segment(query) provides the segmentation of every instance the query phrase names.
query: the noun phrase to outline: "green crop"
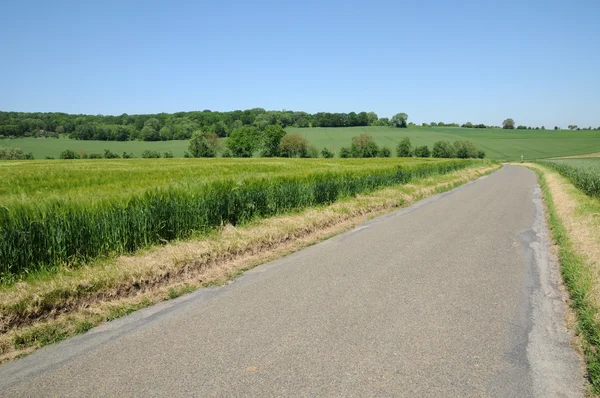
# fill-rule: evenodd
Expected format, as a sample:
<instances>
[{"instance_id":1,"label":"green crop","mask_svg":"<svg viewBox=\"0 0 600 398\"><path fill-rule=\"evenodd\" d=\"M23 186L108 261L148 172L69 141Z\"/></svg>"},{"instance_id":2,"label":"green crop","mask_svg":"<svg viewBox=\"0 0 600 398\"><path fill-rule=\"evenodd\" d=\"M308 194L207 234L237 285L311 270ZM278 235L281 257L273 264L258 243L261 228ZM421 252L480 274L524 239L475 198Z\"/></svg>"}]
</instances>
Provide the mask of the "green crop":
<instances>
[{"instance_id":1,"label":"green crop","mask_svg":"<svg viewBox=\"0 0 600 398\"><path fill-rule=\"evenodd\" d=\"M28 273L60 266L75 266L105 255L127 253L149 246L208 232L226 224L239 225L254 219L298 210L311 206L331 203L339 199L432 175L448 173L478 162L474 160L399 160L395 159L343 160L224 160L220 159L206 160L147 160L34 162L15 164L0 163L0 172L4 177L0 192L0 281L15 280Z\"/></svg>"},{"instance_id":2,"label":"green crop","mask_svg":"<svg viewBox=\"0 0 600 398\"><path fill-rule=\"evenodd\" d=\"M579 159L560 159L539 161L540 163L551 167L567 178L578 188L590 196L596 197L600 197L600 158L581 158Z\"/></svg>"}]
</instances>

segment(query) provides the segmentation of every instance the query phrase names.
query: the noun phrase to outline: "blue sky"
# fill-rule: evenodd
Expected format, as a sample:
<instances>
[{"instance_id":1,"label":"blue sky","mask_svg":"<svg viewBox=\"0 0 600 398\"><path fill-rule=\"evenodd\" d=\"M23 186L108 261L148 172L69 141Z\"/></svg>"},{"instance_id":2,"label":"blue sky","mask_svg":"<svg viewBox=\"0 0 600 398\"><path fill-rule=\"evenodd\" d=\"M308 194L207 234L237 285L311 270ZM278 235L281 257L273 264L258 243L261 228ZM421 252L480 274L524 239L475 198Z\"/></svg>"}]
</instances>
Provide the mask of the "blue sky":
<instances>
[{"instance_id":1,"label":"blue sky","mask_svg":"<svg viewBox=\"0 0 600 398\"><path fill-rule=\"evenodd\" d=\"M468 1L464 0L364 1L311 1L293 2L268 0L244 1L37 1L21 0L4 3L0 15L0 110L109 114L171 112L208 109L221 111L254 108L341 112L374 111L383 117L406 111L410 121L480 122L498 125L509 116L519 124L565 127L569 124L600 126L600 0Z\"/></svg>"}]
</instances>

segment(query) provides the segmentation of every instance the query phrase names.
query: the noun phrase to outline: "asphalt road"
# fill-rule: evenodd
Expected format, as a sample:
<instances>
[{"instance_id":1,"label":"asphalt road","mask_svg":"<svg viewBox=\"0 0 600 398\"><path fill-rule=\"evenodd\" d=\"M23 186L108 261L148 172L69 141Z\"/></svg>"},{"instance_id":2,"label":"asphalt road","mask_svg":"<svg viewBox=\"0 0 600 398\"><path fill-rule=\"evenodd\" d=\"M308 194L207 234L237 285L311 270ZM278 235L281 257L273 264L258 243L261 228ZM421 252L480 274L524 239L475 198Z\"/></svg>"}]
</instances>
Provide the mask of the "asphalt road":
<instances>
[{"instance_id":1,"label":"asphalt road","mask_svg":"<svg viewBox=\"0 0 600 398\"><path fill-rule=\"evenodd\" d=\"M478 396L582 396L584 380L580 360L571 347L563 320L563 301L555 281L557 273L556 263L548 254L548 238L535 174L523 167L506 166L498 172L446 194L427 199L411 207L375 219L347 233L252 270L226 287L205 289L96 328L85 335L43 349L26 358L0 367L0 394L8 396Z\"/></svg>"}]
</instances>

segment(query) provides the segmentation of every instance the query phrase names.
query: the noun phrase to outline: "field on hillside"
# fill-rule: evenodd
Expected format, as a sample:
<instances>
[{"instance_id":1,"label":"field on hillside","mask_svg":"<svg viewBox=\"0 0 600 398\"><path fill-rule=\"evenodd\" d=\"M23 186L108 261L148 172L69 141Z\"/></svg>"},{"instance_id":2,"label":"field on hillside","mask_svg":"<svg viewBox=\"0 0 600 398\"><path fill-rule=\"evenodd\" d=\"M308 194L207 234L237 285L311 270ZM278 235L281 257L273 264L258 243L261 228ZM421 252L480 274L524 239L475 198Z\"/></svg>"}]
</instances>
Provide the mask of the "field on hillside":
<instances>
[{"instance_id":1,"label":"field on hillside","mask_svg":"<svg viewBox=\"0 0 600 398\"><path fill-rule=\"evenodd\" d=\"M540 161L540 163L551 167L570 180L576 187L580 189L588 195L600 198L600 157L595 157L591 158L580 158L556 159Z\"/></svg>"},{"instance_id":2,"label":"field on hillside","mask_svg":"<svg viewBox=\"0 0 600 398\"><path fill-rule=\"evenodd\" d=\"M373 135L379 145L384 145L393 149L402 138L409 137L413 145L427 145L431 147L434 142L441 140L470 140L480 149L485 150L486 158L500 160L517 160L523 155L525 159L531 159L585 154L593 152L600 152L600 131L596 130L588 131L518 130L454 128L439 127L427 128L413 128L401 129L386 127L354 127L352 128L316 128L310 129L288 128L287 131L301 134L320 149L325 146L337 150L342 146L348 146L352 137L364 133Z\"/></svg>"},{"instance_id":3,"label":"field on hillside","mask_svg":"<svg viewBox=\"0 0 600 398\"><path fill-rule=\"evenodd\" d=\"M332 203L338 199L433 175L443 174L483 162L476 160L440 159L122 159L107 160L5 161L0 163L0 232L0 281L11 281L31 272L63 266L77 265L104 255L127 253L144 247L211 231L225 224L239 225L252 220L300 210L307 207Z\"/></svg>"},{"instance_id":4,"label":"field on hillside","mask_svg":"<svg viewBox=\"0 0 600 398\"><path fill-rule=\"evenodd\" d=\"M402 138L409 137L414 145L427 145L431 148L434 142L441 140L454 141L464 139L471 140L481 149L486 151L486 158L500 160L517 160L523 155L525 159L532 159L587 154L600 151L600 130L586 131L518 130L452 128L446 127L422 128L424 127L400 129L388 127L350 127L348 128L287 128L288 133L299 133L320 150L326 147L337 152L341 146L349 146L352 137L365 133L373 136L379 145L388 146L394 155L394 148ZM62 150L69 149L82 153L103 153L106 148L116 153L131 152L138 158L145 149L155 150L161 153L171 150L175 157L182 157L187 148L188 141L161 141L155 142L133 141L91 141L43 138L0 139L0 146L21 147L26 153L32 152L36 159L42 159L48 156L58 158Z\"/></svg>"}]
</instances>

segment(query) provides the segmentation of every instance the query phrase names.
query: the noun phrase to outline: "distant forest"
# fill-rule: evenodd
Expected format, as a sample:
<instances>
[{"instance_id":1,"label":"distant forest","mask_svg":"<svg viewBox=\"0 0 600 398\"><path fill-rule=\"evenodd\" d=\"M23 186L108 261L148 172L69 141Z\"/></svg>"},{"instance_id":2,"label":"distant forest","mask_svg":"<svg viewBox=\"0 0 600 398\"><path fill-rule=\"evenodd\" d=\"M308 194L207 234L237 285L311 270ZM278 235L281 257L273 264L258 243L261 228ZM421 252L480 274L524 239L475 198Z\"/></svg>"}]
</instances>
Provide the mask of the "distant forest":
<instances>
[{"instance_id":1,"label":"distant forest","mask_svg":"<svg viewBox=\"0 0 600 398\"><path fill-rule=\"evenodd\" d=\"M180 140L190 139L194 131L200 130L213 133L220 137L226 137L235 129L246 126L254 126L261 130L270 125L279 125L283 127L341 127L364 126L387 126L406 127L408 116L403 113L396 114L392 119L380 118L373 112L328 113L322 112L312 114L294 111L266 111L260 107L242 111L218 112L207 110L201 111L136 115L123 114L119 116L89 115L74 115L62 113L42 113L0 112L0 138L13 137L43 136L50 137L64 134L74 139L87 140L106 140L116 141L139 140L149 141Z\"/></svg>"}]
</instances>

